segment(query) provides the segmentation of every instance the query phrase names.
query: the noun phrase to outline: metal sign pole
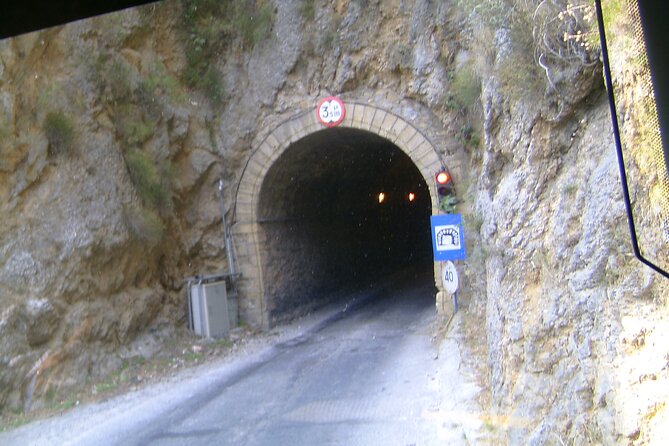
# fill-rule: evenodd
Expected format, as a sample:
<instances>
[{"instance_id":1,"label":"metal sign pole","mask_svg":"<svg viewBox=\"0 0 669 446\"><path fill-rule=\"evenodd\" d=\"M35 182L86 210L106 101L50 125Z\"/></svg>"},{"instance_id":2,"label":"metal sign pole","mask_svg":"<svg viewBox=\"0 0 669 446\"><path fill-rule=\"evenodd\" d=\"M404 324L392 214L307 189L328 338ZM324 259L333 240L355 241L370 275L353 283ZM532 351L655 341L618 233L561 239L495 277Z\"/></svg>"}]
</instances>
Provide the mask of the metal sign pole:
<instances>
[{"instance_id":1,"label":"metal sign pole","mask_svg":"<svg viewBox=\"0 0 669 446\"><path fill-rule=\"evenodd\" d=\"M218 185L220 196L220 204L224 236L226 255L227 253L228 269L232 280L234 284L235 269L232 248L232 243L230 231L227 227L225 213L224 197L223 188L224 184L221 178Z\"/></svg>"}]
</instances>

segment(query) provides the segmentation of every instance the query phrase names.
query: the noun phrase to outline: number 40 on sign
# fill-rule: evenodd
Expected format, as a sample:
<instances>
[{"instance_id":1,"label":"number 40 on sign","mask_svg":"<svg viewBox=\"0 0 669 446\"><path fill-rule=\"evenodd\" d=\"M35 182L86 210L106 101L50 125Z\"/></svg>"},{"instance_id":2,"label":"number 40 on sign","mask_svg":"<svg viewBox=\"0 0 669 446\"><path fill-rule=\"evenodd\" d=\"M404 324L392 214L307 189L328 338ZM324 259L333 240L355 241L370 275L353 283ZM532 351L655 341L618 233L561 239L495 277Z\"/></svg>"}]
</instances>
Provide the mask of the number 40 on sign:
<instances>
[{"instance_id":1,"label":"number 40 on sign","mask_svg":"<svg viewBox=\"0 0 669 446\"><path fill-rule=\"evenodd\" d=\"M457 271L454 264L450 261L446 261L443 265L442 274L442 280L444 288L448 293L453 294L458 291L459 285L459 280L458 276Z\"/></svg>"}]
</instances>

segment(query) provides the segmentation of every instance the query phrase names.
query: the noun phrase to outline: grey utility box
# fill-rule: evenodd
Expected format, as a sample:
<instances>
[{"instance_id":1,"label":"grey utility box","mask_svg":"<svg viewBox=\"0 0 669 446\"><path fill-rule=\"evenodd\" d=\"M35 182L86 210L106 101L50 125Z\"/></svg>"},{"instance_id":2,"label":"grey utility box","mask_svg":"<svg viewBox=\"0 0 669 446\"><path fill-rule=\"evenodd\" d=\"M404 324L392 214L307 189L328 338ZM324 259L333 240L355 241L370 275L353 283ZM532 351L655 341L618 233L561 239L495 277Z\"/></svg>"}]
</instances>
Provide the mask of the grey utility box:
<instances>
[{"instance_id":1,"label":"grey utility box","mask_svg":"<svg viewBox=\"0 0 669 446\"><path fill-rule=\"evenodd\" d=\"M225 280L209 282L201 280L188 281L189 326L197 334L209 338L218 338L228 336L230 329L230 318L228 310L227 285Z\"/></svg>"}]
</instances>

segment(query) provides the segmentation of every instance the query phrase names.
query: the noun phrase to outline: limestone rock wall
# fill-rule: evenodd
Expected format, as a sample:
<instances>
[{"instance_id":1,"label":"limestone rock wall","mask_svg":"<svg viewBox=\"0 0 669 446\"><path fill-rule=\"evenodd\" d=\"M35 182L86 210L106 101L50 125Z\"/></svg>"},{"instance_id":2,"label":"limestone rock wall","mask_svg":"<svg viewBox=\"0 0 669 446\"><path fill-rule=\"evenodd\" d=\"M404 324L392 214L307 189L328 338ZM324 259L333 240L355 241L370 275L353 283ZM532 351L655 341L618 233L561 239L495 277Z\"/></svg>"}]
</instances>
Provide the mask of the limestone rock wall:
<instances>
[{"instance_id":1,"label":"limestone rock wall","mask_svg":"<svg viewBox=\"0 0 669 446\"><path fill-rule=\"evenodd\" d=\"M485 300L473 303L485 314L491 405L500 439L511 444L655 444L666 435L658 427L667 416L663 411L668 393L657 390L669 380L664 360L637 363L643 357L667 357L668 345L659 341L667 315L666 280L633 259L608 106L598 66L580 65L562 72L563 77L538 100L532 98L531 88L521 97L503 85L505 73L500 67L508 56L508 42L503 28L496 33L495 52L490 59L496 75L482 82L484 146L480 160L472 163L482 180L471 187L480 229L479 245L473 251L484 265L476 299L485 294ZM639 109L629 95L621 114L629 143ZM632 183L632 194L639 203L658 179ZM630 74L620 77L628 92L641 96ZM637 208L638 222L648 227L651 216ZM665 239L656 233L651 246L663 246ZM638 341L652 331L654 342ZM639 171L633 159L631 171Z\"/></svg>"}]
</instances>

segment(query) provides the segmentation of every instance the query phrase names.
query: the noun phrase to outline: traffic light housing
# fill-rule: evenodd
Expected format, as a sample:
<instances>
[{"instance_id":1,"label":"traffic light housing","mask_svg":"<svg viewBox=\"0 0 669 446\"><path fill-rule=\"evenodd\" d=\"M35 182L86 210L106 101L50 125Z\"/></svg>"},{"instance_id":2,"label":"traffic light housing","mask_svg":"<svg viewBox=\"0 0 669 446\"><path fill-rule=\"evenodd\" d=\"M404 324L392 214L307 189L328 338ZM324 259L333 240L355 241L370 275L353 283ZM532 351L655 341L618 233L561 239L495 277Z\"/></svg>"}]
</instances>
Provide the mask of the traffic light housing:
<instances>
[{"instance_id":1,"label":"traffic light housing","mask_svg":"<svg viewBox=\"0 0 669 446\"><path fill-rule=\"evenodd\" d=\"M443 169L435 174L435 179L437 195L437 198L439 209L446 213L453 213L455 209L455 204L457 204L453 187L452 178L447 169Z\"/></svg>"},{"instance_id":2,"label":"traffic light housing","mask_svg":"<svg viewBox=\"0 0 669 446\"><path fill-rule=\"evenodd\" d=\"M438 172L435 176L436 185L439 202L442 198L453 194L452 178L449 172L445 169Z\"/></svg>"}]
</instances>

